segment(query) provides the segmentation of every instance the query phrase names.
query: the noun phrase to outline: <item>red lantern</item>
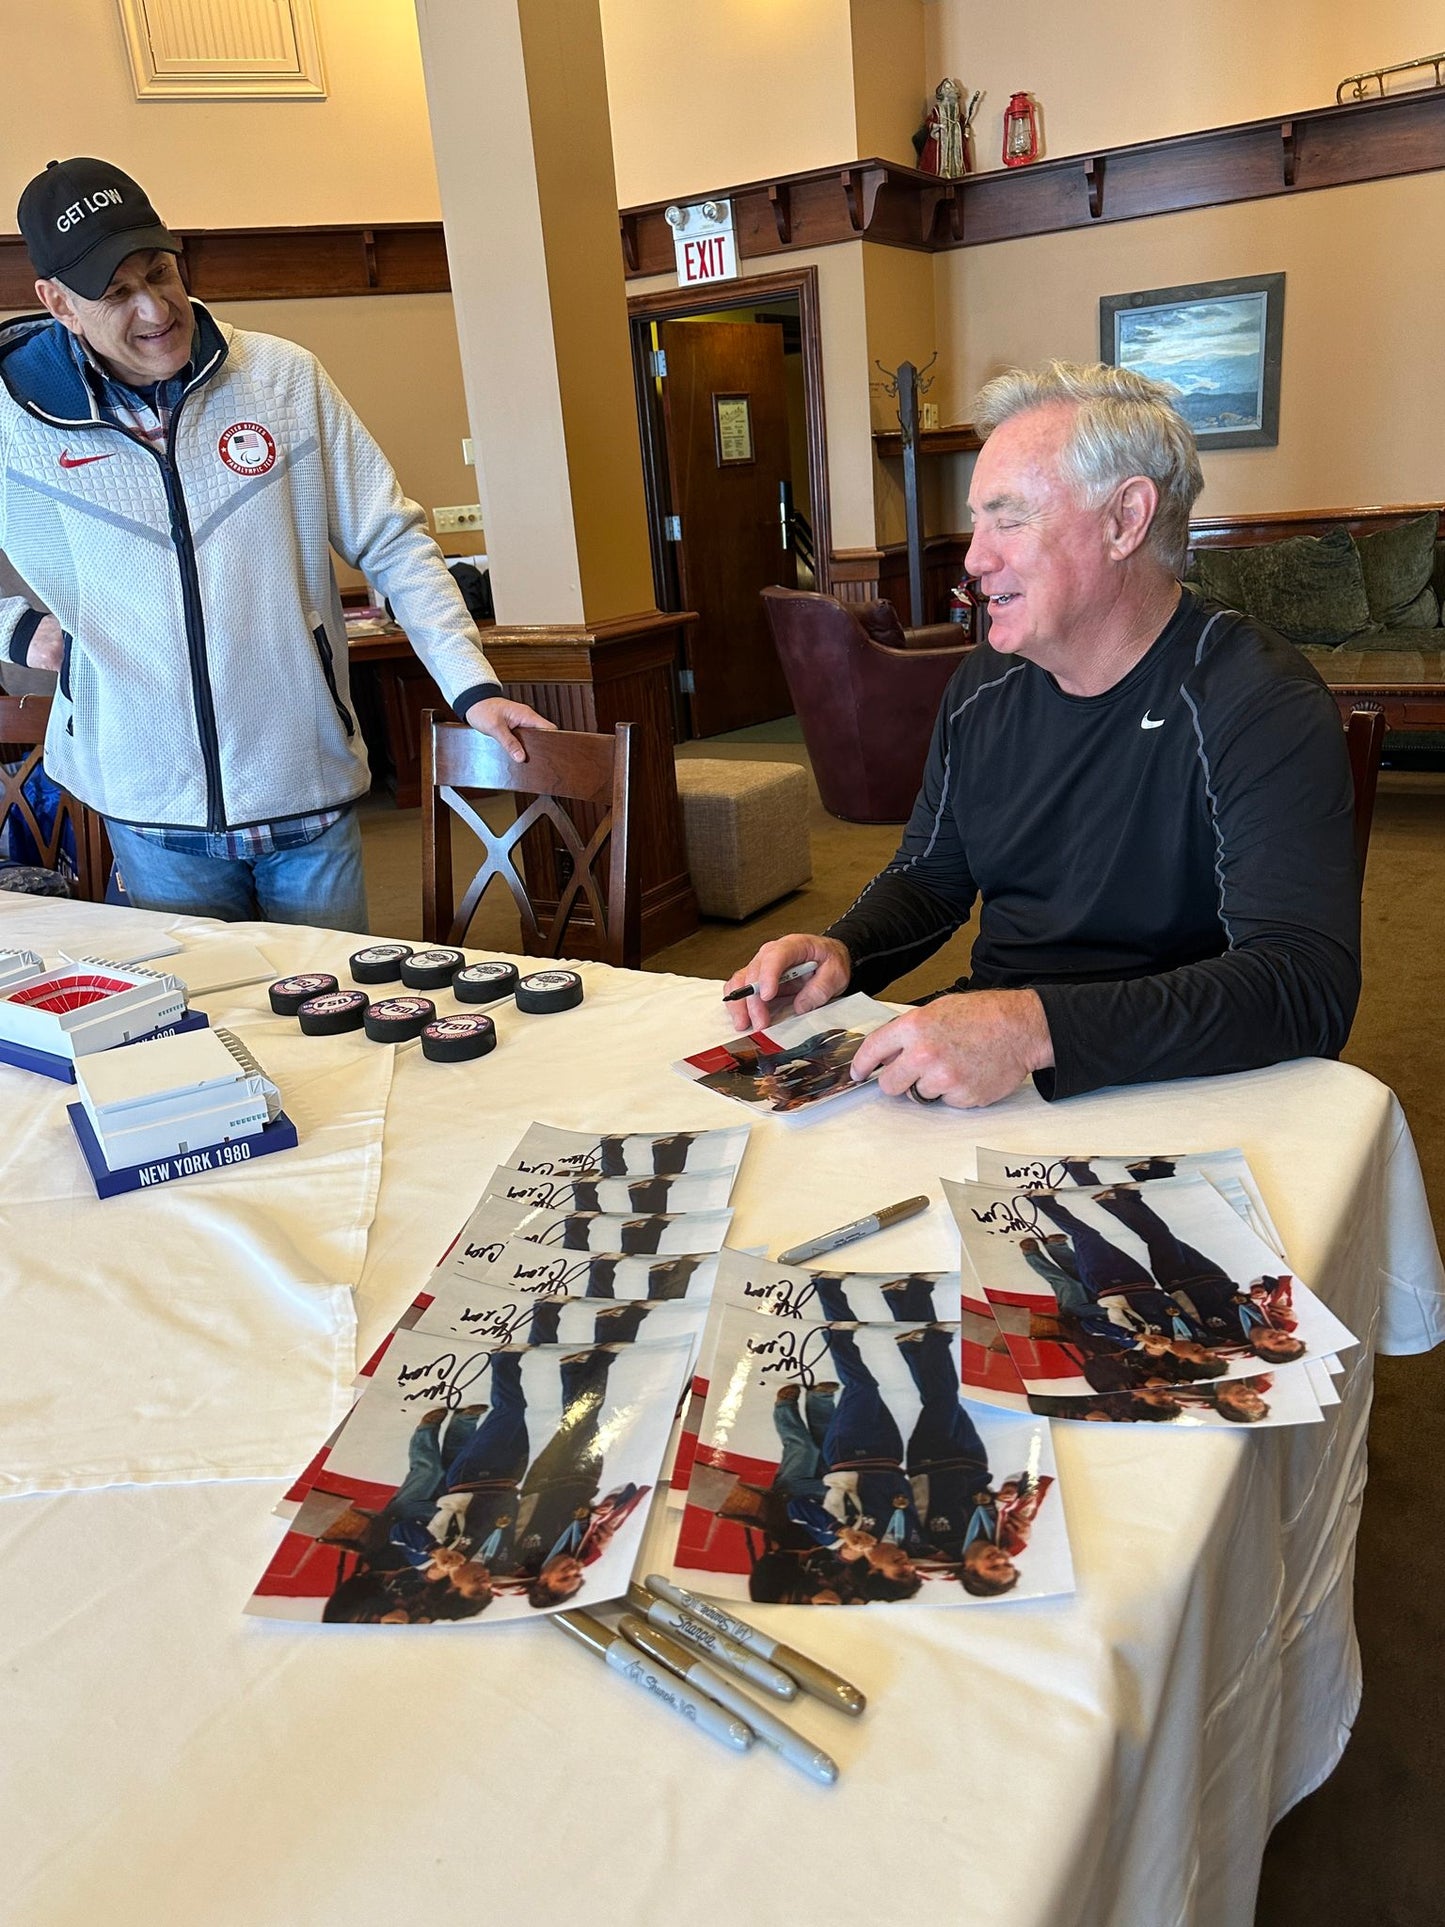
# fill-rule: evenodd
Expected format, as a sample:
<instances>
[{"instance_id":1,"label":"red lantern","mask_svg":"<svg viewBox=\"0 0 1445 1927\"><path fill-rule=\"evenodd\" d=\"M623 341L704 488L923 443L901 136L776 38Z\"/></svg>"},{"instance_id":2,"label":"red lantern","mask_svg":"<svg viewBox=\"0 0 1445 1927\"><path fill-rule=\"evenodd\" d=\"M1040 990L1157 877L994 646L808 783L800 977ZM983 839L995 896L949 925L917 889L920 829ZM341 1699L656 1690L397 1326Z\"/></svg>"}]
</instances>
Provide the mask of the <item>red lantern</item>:
<instances>
[{"instance_id":1,"label":"red lantern","mask_svg":"<svg viewBox=\"0 0 1445 1927\"><path fill-rule=\"evenodd\" d=\"M1002 158L1004 166L1013 167L1029 164L1038 157L1038 131L1035 105L1028 94L1020 92L1012 95L1004 116Z\"/></svg>"}]
</instances>

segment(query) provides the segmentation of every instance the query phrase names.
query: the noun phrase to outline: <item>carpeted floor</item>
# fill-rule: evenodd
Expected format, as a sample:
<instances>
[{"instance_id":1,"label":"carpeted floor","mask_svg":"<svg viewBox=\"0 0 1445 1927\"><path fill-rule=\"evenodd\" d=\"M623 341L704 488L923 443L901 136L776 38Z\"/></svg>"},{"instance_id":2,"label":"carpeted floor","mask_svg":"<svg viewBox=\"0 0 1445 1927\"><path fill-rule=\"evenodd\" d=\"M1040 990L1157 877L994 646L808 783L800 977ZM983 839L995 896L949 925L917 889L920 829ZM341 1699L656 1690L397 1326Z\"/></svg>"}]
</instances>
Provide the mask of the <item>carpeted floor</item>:
<instances>
[{"instance_id":1,"label":"carpeted floor","mask_svg":"<svg viewBox=\"0 0 1445 1927\"><path fill-rule=\"evenodd\" d=\"M1267 1852L1255 1927L1313 1927L1347 1921L1363 1927L1431 1927L1445 1919L1445 1854L1439 1842L1445 1805L1445 1718L1439 1621L1445 1578L1440 1522L1445 1505L1445 1352L1444 1348L1428 1358L1379 1360L1370 1441L1370 1476L1359 1536L1355 1599L1366 1681L1362 1711L1342 1764L1327 1784L1280 1823ZM1440 980L1438 920L1445 898L1445 774L1384 774L1381 779L1365 895L1365 991L1346 1056L1397 1091L1411 1124L1435 1208L1436 1233L1445 1232L1445 1090L1436 1020ZM824 813L815 793L810 821L814 872L811 885L739 926L706 922L695 935L647 960L648 969L720 979L740 967L770 935L822 928L893 853L897 830L846 825ZM420 937L420 818L379 800L363 813L363 832L373 929L392 937ZM679 753L808 764L795 724L788 722L684 747ZM515 907L493 888L469 938L480 947L517 949L519 927ZM963 972L973 932L968 931L889 993L907 999Z\"/></svg>"}]
</instances>

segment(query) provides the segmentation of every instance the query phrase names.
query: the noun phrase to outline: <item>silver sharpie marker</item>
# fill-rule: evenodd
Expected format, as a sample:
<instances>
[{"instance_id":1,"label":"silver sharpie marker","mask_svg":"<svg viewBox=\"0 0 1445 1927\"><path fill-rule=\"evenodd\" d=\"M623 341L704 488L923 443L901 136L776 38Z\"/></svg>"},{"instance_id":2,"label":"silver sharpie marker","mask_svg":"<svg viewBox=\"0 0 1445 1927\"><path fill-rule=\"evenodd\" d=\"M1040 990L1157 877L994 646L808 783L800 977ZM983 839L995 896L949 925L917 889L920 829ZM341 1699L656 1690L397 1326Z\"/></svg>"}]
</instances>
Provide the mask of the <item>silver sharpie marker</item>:
<instances>
[{"instance_id":1,"label":"silver sharpie marker","mask_svg":"<svg viewBox=\"0 0 1445 1927\"><path fill-rule=\"evenodd\" d=\"M665 1670L661 1672L635 1646L613 1632L591 1614L575 1609L553 1615L553 1623L607 1664L609 1668L658 1699L701 1730L737 1752L747 1751L756 1737L750 1727L710 1699L694 1693Z\"/></svg>"},{"instance_id":2,"label":"silver sharpie marker","mask_svg":"<svg viewBox=\"0 0 1445 1927\"><path fill-rule=\"evenodd\" d=\"M874 1213L791 1248L779 1254L778 1262L785 1265L805 1262L843 1245L878 1232L894 1224L928 1209L931 1200L926 1196L915 1196L885 1207Z\"/></svg>"},{"instance_id":3,"label":"silver sharpie marker","mask_svg":"<svg viewBox=\"0 0 1445 1927\"><path fill-rule=\"evenodd\" d=\"M823 1785L835 1784L840 1772L834 1759L746 1695L726 1677L671 1636L633 1614L624 1614L620 1621L620 1631L629 1642L744 1721L764 1743L779 1753L788 1763Z\"/></svg>"},{"instance_id":4,"label":"silver sharpie marker","mask_svg":"<svg viewBox=\"0 0 1445 1927\"><path fill-rule=\"evenodd\" d=\"M867 1700L858 1688L790 1646L771 1638L709 1601L697 1597L656 1574L648 1574L645 1583L648 1591L709 1623L743 1647L786 1671L805 1691L854 1718L862 1714Z\"/></svg>"},{"instance_id":5,"label":"silver sharpie marker","mask_svg":"<svg viewBox=\"0 0 1445 1927\"><path fill-rule=\"evenodd\" d=\"M635 1583L629 1585L626 1596L628 1605L651 1625L673 1634L727 1671L731 1671L773 1697L787 1702L796 1698L798 1688L791 1676L754 1654L699 1617L678 1606L657 1598Z\"/></svg>"},{"instance_id":6,"label":"silver sharpie marker","mask_svg":"<svg viewBox=\"0 0 1445 1927\"><path fill-rule=\"evenodd\" d=\"M779 994L813 976L819 967L815 960L789 967L779 977ZM729 1003L758 995L757 985L748 984L724 995L722 1001Z\"/></svg>"}]
</instances>

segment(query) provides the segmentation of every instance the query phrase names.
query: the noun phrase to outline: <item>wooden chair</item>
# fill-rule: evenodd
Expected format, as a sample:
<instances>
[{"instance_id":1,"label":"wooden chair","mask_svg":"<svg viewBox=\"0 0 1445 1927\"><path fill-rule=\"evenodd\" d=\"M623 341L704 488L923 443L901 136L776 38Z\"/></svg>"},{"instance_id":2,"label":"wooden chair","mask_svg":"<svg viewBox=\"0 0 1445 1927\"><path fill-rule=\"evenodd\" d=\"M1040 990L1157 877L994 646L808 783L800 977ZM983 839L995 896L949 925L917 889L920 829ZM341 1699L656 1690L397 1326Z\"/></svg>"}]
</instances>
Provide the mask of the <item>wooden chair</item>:
<instances>
[{"instance_id":1,"label":"wooden chair","mask_svg":"<svg viewBox=\"0 0 1445 1927\"><path fill-rule=\"evenodd\" d=\"M1386 718L1382 709L1375 705L1361 705L1352 710L1346 726L1346 738L1354 789L1354 842L1358 871L1363 882L1370 839L1381 757L1386 733Z\"/></svg>"},{"instance_id":2,"label":"wooden chair","mask_svg":"<svg viewBox=\"0 0 1445 1927\"><path fill-rule=\"evenodd\" d=\"M76 893L85 901L104 902L111 865L111 851L102 816L62 790L59 809L48 834L43 833L23 786L41 763L51 704L49 696L26 695L19 697L0 694L0 765L19 762L14 773L0 766L0 826L13 810L34 840L42 867L57 870L65 827L73 832L77 868Z\"/></svg>"},{"instance_id":3,"label":"wooden chair","mask_svg":"<svg viewBox=\"0 0 1445 1927\"><path fill-rule=\"evenodd\" d=\"M521 913L525 954L561 957L575 913L580 953L631 969L641 966L640 893L631 861L629 820L633 724L618 724L614 735L522 730L528 760L517 764L489 738L427 710L422 732L423 932L429 943L462 943L486 887L499 877L511 891ZM439 804L460 818L484 846L485 857L455 908L450 820ZM482 819L473 800L479 791L517 793L518 817L503 833L494 832ZM536 902L513 859L521 838L551 824L559 849L544 835L534 835L526 849ZM575 816L560 806L559 798L578 805Z\"/></svg>"}]
</instances>

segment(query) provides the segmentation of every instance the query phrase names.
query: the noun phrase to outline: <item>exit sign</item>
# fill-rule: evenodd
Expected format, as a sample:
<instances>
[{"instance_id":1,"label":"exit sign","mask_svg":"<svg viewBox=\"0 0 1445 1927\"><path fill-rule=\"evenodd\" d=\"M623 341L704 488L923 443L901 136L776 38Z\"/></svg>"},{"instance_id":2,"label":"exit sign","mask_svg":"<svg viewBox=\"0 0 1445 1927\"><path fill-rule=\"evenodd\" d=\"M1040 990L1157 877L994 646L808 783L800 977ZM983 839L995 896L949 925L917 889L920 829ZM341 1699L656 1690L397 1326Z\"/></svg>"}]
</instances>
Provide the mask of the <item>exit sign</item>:
<instances>
[{"instance_id":1,"label":"exit sign","mask_svg":"<svg viewBox=\"0 0 1445 1927\"><path fill-rule=\"evenodd\" d=\"M731 201L710 201L700 204L670 207L665 216L673 229L678 285L688 287L737 278L738 267Z\"/></svg>"}]
</instances>

